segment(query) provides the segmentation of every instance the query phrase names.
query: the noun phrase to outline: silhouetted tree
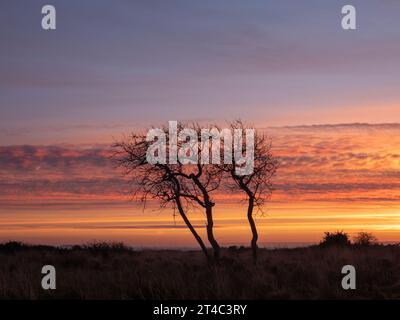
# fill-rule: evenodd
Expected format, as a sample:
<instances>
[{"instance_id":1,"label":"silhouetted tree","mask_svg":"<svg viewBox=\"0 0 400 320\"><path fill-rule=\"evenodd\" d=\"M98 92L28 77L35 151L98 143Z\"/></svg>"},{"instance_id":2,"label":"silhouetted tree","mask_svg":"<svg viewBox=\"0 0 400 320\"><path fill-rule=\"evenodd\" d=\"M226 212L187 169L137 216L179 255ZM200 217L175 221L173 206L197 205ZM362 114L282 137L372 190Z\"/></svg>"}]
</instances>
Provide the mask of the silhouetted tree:
<instances>
[{"instance_id":1,"label":"silhouetted tree","mask_svg":"<svg viewBox=\"0 0 400 320\"><path fill-rule=\"evenodd\" d=\"M236 158L232 156L232 164L224 164L219 166L220 170L226 172L238 189L245 193L247 200L247 218L251 229L252 235L251 243L253 262L257 264L257 252L258 248L257 244L258 238L258 234L256 224L254 218L254 208L262 212L264 205L269 198L272 192L272 184L271 180L276 172L278 163L276 158L272 155L271 148L271 143L267 135L258 131L254 131L254 145L252 146L245 144L242 145L242 153L254 152L254 166L252 172L248 174L241 174L236 170L245 164L237 163ZM231 131L238 130L245 133L247 129L252 129L241 121L237 120L230 124ZM232 149L232 153L236 152Z\"/></svg>"},{"instance_id":2,"label":"silhouetted tree","mask_svg":"<svg viewBox=\"0 0 400 320\"><path fill-rule=\"evenodd\" d=\"M356 245L363 246L367 246L376 245L378 241L376 237L371 233L365 232L359 232L358 234L353 237L353 243Z\"/></svg>"},{"instance_id":3,"label":"silhouetted tree","mask_svg":"<svg viewBox=\"0 0 400 320\"><path fill-rule=\"evenodd\" d=\"M160 200L160 207L164 207L168 204L172 204L173 208L178 210L180 215L198 243L207 259L209 258L207 249L203 241L186 215L182 202L181 191L181 185L177 177L173 173L173 169L170 165L164 164L160 164L154 165L147 162L146 155L151 142L147 141L145 135L132 134L129 138L122 141L116 142L113 146L116 150L113 157L116 161L118 166L124 169L124 174L130 177L133 187L133 195L139 197L145 207L148 198Z\"/></svg>"},{"instance_id":4,"label":"silhouetted tree","mask_svg":"<svg viewBox=\"0 0 400 320\"><path fill-rule=\"evenodd\" d=\"M215 170L214 165L202 164L198 161L195 163L183 163L179 157L177 163L156 164L152 164L147 161L147 152L153 142L146 139L146 135L142 135L132 134L129 138L124 141L117 142L113 145L116 149L114 156L117 162L118 166L124 168L124 174L130 177L133 183L135 195L140 195L141 200L145 203L150 198L159 200L162 208L171 203L177 210L203 251L207 258L209 258L207 249L202 239L193 226L187 216L184 208L190 208L196 205L201 206L205 211L207 222L206 226L208 239L213 249L214 255L214 259L218 262L220 255L220 247L213 234L213 208L215 204L210 194L219 187L220 179L220 174L218 170ZM199 142L190 146L192 148L196 148L199 155L205 146L200 142L201 134L200 126L195 124L190 126L191 134L196 136ZM177 144L178 150L183 149L186 155L184 146L189 141L183 141L178 139ZM168 127L164 127L160 130L165 133L167 145L169 142ZM185 126L182 124L177 124L179 133ZM167 160L169 158L169 147L166 151ZM191 155L187 155L189 159Z\"/></svg>"}]
</instances>

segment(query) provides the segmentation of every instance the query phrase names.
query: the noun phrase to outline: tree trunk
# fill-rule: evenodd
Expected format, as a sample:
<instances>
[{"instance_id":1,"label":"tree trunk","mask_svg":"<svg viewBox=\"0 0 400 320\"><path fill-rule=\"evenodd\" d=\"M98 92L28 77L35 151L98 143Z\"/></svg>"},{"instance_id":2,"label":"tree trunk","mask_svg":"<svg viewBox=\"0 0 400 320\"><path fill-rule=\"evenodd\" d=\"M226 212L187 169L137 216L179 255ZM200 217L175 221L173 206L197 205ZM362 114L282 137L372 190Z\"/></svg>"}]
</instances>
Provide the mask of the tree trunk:
<instances>
[{"instance_id":1,"label":"tree trunk","mask_svg":"<svg viewBox=\"0 0 400 320\"><path fill-rule=\"evenodd\" d=\"M252 236L251 244L253 261L254 264L257 264L257 249L258 249L257 245L258 235L256 225L253 216L254 203L254 199L255 198L251 197L249 199L247 216L251 228Z\"/></svg>"},{"instance_id":2,"label":"tree trunk","mask_svg":"<svg viewBox=\"0 0 400 320\"><path fill-rule=\"evenodd\" d=\"M212 204L206 204L206 208L207 226L207 233L208 239L213 249L215 262L218 262L220 257L220 247L218 243L215 239L213 233L213 225L212 208Z\"/></svg>"},{"instance_id":3,"label":"tree trunk","mask_svg":"<svg viewBox=\"0 0 400 320\"><path fill-rule=\"evenodd\" d=\"M179 213L189 229L190 230L200 246L208 262L210 261L210 257L208 253L207 249L203 241L187 217L184 211L179 197L175 198Z\"/></svg>"},{"instance_id":4,"label":"tree trunk","mask_svg":"<svg viewBox=\"0 0 400 320\"><path fill-rule=\"evenodd\" d=\"M213 249L214 257L215 262L219 262L220 254L220 247L218 243L215 239L213 233L213 222L212 209L213 205L214 205L210 199L208 192L197 177L194 175L190 175L193 180L193 181L197 186L202 193L204 198L204 202L206 211L207 223L207 236L210 243Z\"/></svg>"}]
</instances>

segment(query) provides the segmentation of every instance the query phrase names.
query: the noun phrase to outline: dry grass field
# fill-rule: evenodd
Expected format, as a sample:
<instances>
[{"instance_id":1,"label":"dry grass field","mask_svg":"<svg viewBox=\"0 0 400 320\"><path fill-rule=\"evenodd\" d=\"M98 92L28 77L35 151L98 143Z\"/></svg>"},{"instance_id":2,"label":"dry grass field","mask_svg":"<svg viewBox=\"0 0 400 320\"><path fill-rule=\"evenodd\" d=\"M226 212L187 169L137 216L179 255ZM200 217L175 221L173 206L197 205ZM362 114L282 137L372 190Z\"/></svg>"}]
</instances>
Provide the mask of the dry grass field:
<instances>
[{"instance_id":1,"label":"dry grass field","mask_svg":"<svg viewBox=\"0 0 400 320\"><path fill-rule=\"evenodd\" d=\"M291 249L261 250L258 266L252 264L250 250L243 248L224 248L222 262L217 266L208 266L200 251L156 250L135 251L120 244L95 244L64 249L45 246L29 246L16 243L0 244L0 299L374 299L400 299L400 246L384 246L358 247L354 246L343 248L336 247L324 248L318 246L305 248ZM347 264L355 265L357 272L357 290L346 290L341 289L341 267ZM57 290L46 290L41 289L41 267L46 264L54 265L57 272Z\"/></svg>"}]
</instances>

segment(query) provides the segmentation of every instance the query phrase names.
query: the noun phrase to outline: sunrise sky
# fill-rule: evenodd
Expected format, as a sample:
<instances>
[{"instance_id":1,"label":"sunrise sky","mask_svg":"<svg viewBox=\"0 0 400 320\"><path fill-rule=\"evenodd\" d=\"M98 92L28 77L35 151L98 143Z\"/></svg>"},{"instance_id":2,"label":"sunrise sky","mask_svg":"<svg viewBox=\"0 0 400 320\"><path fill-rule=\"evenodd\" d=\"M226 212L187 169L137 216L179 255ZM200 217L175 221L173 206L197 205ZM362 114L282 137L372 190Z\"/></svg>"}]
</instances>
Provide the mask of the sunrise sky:
<instances>
[{"instance_id":1,"label":"sunrise sky","mask_svg":"<svg viewBox=\"0 0 400 320\"><path fill-rule=\"evenodd\" d=\"M4 0L0 8L0 241L19 240L34 243L71 244L96 240L123 241L136 247L196 247L195 243L180 219L167 210L159 212L155 203L143 211L139 204L130 201L128 185L109 161L110 143L124 134L172 120L194 121L219 123L240 118L267 132L271 138L274 154L279 157L280 166L274 182L275 190L264 215L257 217L261 246L288 245L319 241L324 231L343 230L352 234L359 231L371 231L382 241L400 242L400 19L400 2L392 0L370 1L350 1L357 9L357 30L345 31L341 28L341 9L348 1L186 1L50 1L57 9L57 31L43 31L40 24L42 1L18 1ZM215 234L222 244L247 244L250 234L245 217L245 210L238 198L228 194L217 194L218 203L215 211L216 227ZM204 231L205 219L200 211L192 211L190 216L199 230Z\"/></svg>"}]
</instances>

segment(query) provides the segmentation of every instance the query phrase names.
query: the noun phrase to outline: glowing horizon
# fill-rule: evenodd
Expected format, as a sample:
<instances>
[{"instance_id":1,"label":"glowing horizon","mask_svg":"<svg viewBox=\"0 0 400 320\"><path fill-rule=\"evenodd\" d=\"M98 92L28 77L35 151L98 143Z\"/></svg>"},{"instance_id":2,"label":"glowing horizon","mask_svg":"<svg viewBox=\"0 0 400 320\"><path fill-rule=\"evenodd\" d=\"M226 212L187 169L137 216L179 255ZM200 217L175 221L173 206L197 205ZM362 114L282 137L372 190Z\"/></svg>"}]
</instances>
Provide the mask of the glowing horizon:
<instances>
[{"instance_id":1,"label":"glowing horizon","mask_svg":"<svg viewBox=\"0 0 400 320\"><path fill-rule=\"evenodd\" d=\"M271 128L267 130L273 144L273 152L279 159L280 165L274 181L274 192L266 207L267 216L257 216L257 222L260 233L260 244L318 242L325 231L344 230L352 235L361 231L373 232L381 241L400 242L400 186L398 182L400 163L400 124L349 124ZM171 210L159 211L155 202L143 212L138 202L129 202L129 185L109 160L110 150L106 144L92 146L16 146L0 147L2 184L1 201L0 240L19 240L57 244L80 243L98 240L122 241L135 246L150 246L195 247L195 242L178 215L174 217ZM214 213L217 239L223 244L248 244L249 230L245 216L245 204L239 204L244 195L219 192L212 195L217 203ZM204 235L205 220L199 208L188 213L200 233Z\"/></svg>"}]
</instances>

